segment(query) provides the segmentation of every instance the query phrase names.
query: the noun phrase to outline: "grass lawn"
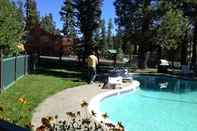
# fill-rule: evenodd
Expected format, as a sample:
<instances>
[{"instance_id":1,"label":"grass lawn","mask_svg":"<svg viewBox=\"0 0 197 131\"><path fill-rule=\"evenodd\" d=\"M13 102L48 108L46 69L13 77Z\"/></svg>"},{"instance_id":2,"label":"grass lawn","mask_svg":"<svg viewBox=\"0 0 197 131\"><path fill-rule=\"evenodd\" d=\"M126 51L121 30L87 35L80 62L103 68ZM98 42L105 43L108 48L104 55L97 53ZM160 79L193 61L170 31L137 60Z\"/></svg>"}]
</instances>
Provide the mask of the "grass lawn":
<instances>
[{"instance_id":1,"label":"grass lawn","mask_svg":"<svg viewBox=\"0 0 197 131\"><path fill-rule=\"evenodd\" d=\"M27 124L31 121L33 111L38 105L40 103L45 99L50 96L53 95L58 92L67 88L69 88L81 85L86 83L84 81L80 79L80 74L75 73L71 72L67 72L64 70L60 69L60 70L43 70L35 74L32 74L28 75L21 79L16 82L16 84L11 87L4 92L0 96L0 117L5 117L16 124L24 127ZM19 103L19 98L23 98L23 97L27 99L27 103L23 104Z\"/></svg>"}]
</instances>

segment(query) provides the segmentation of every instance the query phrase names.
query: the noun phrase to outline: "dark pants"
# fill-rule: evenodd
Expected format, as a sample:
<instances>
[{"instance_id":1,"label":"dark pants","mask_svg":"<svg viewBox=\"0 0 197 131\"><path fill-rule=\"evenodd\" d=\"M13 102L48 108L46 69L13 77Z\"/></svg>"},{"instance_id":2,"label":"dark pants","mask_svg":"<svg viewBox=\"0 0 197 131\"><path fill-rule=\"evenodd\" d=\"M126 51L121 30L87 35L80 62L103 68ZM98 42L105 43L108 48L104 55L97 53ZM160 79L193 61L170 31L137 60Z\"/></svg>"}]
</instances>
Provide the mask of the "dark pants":
<instances>
[{"instance_id":1,"label":"dark pants","mask_svg":"<svg viewBox=\"0 0 197 131\"><path fill-rule=\"evenodd\" d=\"M94 82L94 81L96 77L96 68L90 67L88 67L88 70L89 82Z\"/></svg>"}]
</instances>

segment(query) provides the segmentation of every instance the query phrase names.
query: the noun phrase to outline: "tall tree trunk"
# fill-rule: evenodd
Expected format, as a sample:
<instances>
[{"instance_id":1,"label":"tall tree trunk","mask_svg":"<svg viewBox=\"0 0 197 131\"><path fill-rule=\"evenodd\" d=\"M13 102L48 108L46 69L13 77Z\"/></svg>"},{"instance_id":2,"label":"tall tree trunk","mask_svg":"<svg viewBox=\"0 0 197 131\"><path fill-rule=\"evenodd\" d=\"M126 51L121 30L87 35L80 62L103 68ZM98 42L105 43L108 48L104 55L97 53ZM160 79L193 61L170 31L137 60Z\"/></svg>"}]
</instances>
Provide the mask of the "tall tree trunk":
<instances>
[{"instance_id":1,"label":"tall tree trunk","mask_svg":"<svg viewBox=\"0 0 197 131\"><path fill-rule=\"evenodd\" d=\"M181 51L181 65L186 65L187 63L187 50L188 46L187 48L187 42L185 40L182 42Z\"/></svg>"},{"instance_id":2,"label":"tall tree trunk","mask_svg":"<svg viewBox=\"0 0 197 131\"><path fill-rule=\"evenodd\" d=\"M133 54L129 53L129 64L132 64L132 55Z\"/></svg>"},{"instance_id":3,"label":"tall tree trunk","mask_svg":"<svg viewBox=\"0 0 197 131\"><path fill-rule=\"evenodd\" d=\"M160 46L158 46L158 53L157 51L158 55L157 60L157 65L161 64L160 63L160 59L162 58L162 47Z\"/></svg>"},{"instance_id":4,"label":"tall tree trunk","mask_svg":"<svg viewBox=\"0 0 197 131\"><path fill-rule=\"evenodd\" d=\"M144 64L146 50L147 42L148 41L147 34L149 30L150 19L151 19L149 15L149 10L150 0L144 0L143 3L143 14L144 16L142 26L142 30L143 38L141 44L140 42L139 51L139 57L138 64L139 68L145 68L145 64L144 66L145 62Z\"/></svg>"},{"instance_id":5,"label":"tall tree trunk","mask_svg":"<svg viewBox=\"0 0 197 131\"><path fill-rule=\"evenodd\" d=\"M196 60L197 56L196 57L197 54L196 49L197 45L196 47L197 43L197 41L195 40L193 44L192 58L192 64L195 65L196 64Z\"/></svg>"},{"instance_id":6,"label":"tall tree trunk","mask_svg":"<svg viewBox=\"0 0 197 131\"><path fill-rule=\"evenodd\" d=\"M83 63L85 63L86 58L90 55L93 50L92 43L92 33L89 33L89 32L85 34L84 37L84 46L83 59Z\"/></svg>"},{"instance_id":7,"label":"tall tree trunk","mask_svg":"<svg viewBox=\"0 0 197 131\"><path fill-rule=\"evenodd\" d=\"M135 44L134 45L134 54L135 54L139 53L137 51L137 46L139 45Z\"/></svg>"},{"instance_id":8,"label":"tall tree trunk","mask_svg":"<svg viewBox=\"0 0 197 131\"><path fill-rule=\"evenodd\" d=\"M192 57L192 65L195 65L196 63L197 54L196 50L197 44L197 22L195 22L194 33L193 44Z\"/></svg>"},{"instance_id":9,"label":"tall tree trunk","mask_svg":"<svg viewBox=\"0 0 197 131\"><path fill-rule=\"evenodd\" d=\"M172 63L171 68L172 68L172 72L174 72L174 62L175 56L174 55L175 49L174 51L173 49L169 51L169 58L170 58Z\"/></svg>"}]
</instances>

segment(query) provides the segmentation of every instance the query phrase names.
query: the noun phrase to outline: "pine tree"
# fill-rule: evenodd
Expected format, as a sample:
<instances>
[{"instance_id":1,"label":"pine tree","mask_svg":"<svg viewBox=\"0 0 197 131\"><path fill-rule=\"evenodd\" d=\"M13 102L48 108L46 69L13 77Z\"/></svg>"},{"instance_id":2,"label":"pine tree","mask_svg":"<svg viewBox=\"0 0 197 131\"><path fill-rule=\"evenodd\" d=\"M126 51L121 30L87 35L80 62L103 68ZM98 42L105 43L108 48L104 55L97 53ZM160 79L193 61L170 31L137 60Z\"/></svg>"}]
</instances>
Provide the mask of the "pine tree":
<instances>
[{"instance_id":1,"label":"pine tree","mask_svg":"<svg viewBox=\"0 0 197 131\"><path fill-rule=\"evenodd\" d=\"M191 63L192 61L192 65L196 65L197 57L197 18L196 20L197 16L197 1L195 0L183 0L182 2L178 2L181 4L181 7L186 16L188 16L192 24L192 27L193 25L194 29L189 31L191 32L193 36L192 40L193 44L192 57ZM186 49L184 43L182 43L182 49L184 53ZM186 61L183 58L185 57L183 56L187 56L183 53L182 57L181 56L182 60L182 64L183 63Z\"/></svg>"},{"instance_id":2,"label":"pine tree","mask_svg":"<svg viewBox=\"0 0 197 131\"><path fill-rule=\"evenodd\" d=\"M102 54L103 57L106 51L107 48L108 50L108 47L106 37L106 32L105 21L106 20L102 19L101 24L101 38L100 47Z\"/></svg>"},{"instance_id":3,"label":"pine tree","mask_svg":"<svg viewBox=\"0 0 197 131\"><path fill-rule=\"evenodd\" d=\"M143 1L141 0L115 0L114 4L115 8L116 14L115 22L118 28L118 33L120 41L121 44L122 42L123 51L131 56L131 49L132 45L134 45L137 50L137 45L138 45L142 44L142 40L144 36L142 34L143 13L142 10L143 5ZM139 52L136 50L135 53Z\"/></svg>"},{"instance_id":4,"label":"pine tree","mask_svg":"<svg viewBox=\"0 0 197 131\"><path fill-rule=\"evenodd\" d=\"M112 34L113 26L112 19L110 19L108 25L107 37L107 41L108 47L109 49L113 49L114 48L113 37L113 32Z\"/></svg>"},{"instance_id":5,"label":"pine tree","mask_svg":"<svg viewBox=\"0 0 197 131\"><path fill-rule=\"evenodd\" d=\"M134 37L137 33L141 32L142 26L142 18L143 16L141 10L142 5L142 1L140 0L116 0L114 3L116 14L115 23L117 24L119 32L120 33L129 41L132 43L136 41L138 41L138 39ZM133 40L133 42L131 38L135 39ZM139 45L139 42L138 43Z\"/></svg>"},{"instance_id":6,"label":"pine tree","mask_svg":"<svg viewBox=\"0 0 197 131\"><path fill-rule=\"evenodd\" d=\"M145 57L145 53L149 50L151 50L154 43L153 41L155 29L156 28L153 23L153 22L158 21L158 17L160 16L156 16L159 11L155 11L159 5L155 4L155 5L151 3L156 3L159 1L155 0L117 0L114 2L116 13L117 18L116 16L115 22L118 26L124 39L124 44L130 43L134 45L136 50L137 45L139 46L138 51L137 50L139 57L139 66L144 69L145 62L144 64ZM132 47L128 44L129 48ZM126 47L128 45L123 45Z\"/></svg>"},{"instance_id":7,"label":"pine tree","mask_svg":"<svg viewBox=\"0 0 197 131\"><path fill-rule=\"evenodd\" d=\"M49 13L49 15L42 17L40 23L41 27L46 31L54 34L56 33L55 21L54 23L53 17L51 13Z\"/></svg>"},{"instance_id":8,"label":"pine tree","mask_svg":"<svg viewBox=\"0 0 197 131\"><path fill-rule=\"evenodd\" d=\"M145 60L146 56L145 56L147 51L150 47L151 43L150 44L152 36L151 35L150 27L152 19L151 12L150 3L151 5L151 0L143 0L142 9L142 22L141 35L142 35L140 44L139 45L139 53L138 66L141 68L145 68L145 65L147 65L147 63L145 63Z\"/></svg>"},{"instance_id":9,"label":"pine tree","mask_svg":"<svg viewBox=\"0 0 197 131\"><path fill-rule=\"evenodd\" d=\"M24 3L22 1L18 0L16 3L16 6L19 8L17 8L19 15L18 13L18 17L19 21L22 21L23 25L23 29L25 26L25 20L24 22L25 18L23 13L23 9Z\"/></svg>"},{"instance_id":10,"label":"pine tree","mask_svg":"<svg viewBox=\"0 0 197 131\"><path fill-rule=\"evenodd\" d=\"M75 5L77 12L76 16L79 24L80 31L83 35L84 45L84 54L83 61L85 61L85 58L90 54L92 50L94 50L93 38L93 34L95 30L99 27L101 19L101 11L102 1L104 0L73 0L75 1Z\"/></svg>"},{"instance_id":11,"label":"pine tree","mask_svg":"<svg viewBox=\"0 0 197 131\"><path fill-rule=\"evenodd\" d=\"M167 12L169 9L169 7L173 7L174 9L178 9L182 11L184 16L187 16L189 19L190 23L190 27L194 26L193 30L189 29L188 28L188 32L185 32L185 35L182 40L181 45L181 64L187 64L188 62L187 57L189 54L187 53L189 53L187 49L188 49L188 42L191 41L193 43L192 60L192 62L193 66L196 62L197 52L196 54L197 36L197 19L196 21L197 15L197 1L195 0L183 0L179 1L173 0L161 0L162 5L163 6L159 8L161 8L165 11ZM190 39L187 36L189 32L191 33L193 37L192 40L188 40Z\"/></svg>"},{"instance_id":12,"label":"pine tree","mask_svg":"<svg viewBox=\"0 0 197 131\"><path fill-rule=\"evenodd\" d=\"M35 0L26 0L25 6L26 10L26 30L29 31L30 31L35 28L35 27L39 25L40 18L39 17L39 12L37 10L37 5Z\"/></svg>"},{"instance_id":13,"label":"pine tree","mask_svg":"<svg viewBox=\"0 0 197 131\"><path fill-rule=\"evenodd\" d=\"M85 62L85 58L89 55L94 48L94 44L93 40L94 32L96 31L100 24L101 11L102 1L104 0L66 0L64 3L64 5L61 10L60 13L61 14L63 19L67 22L65 26L64 26L67 31L68 28L70 23L72 23L71 25L72 29L70 30L76 29L80 30L80 33L82 33L84 46L83 59L84 63ZM72 13L72 19L70 18L65 20L64 18L71 15ZM67 32L65 31L65 33L69 33Z\"/></svg>"},{"instance_id":14,"label":"pine tree","mask_svg":"<svg viewBox=\"0 0 197 131\"><path fill-rule=\"evenodd\" d=\"M93 34L93 38L96 45L97 47L99 45L101 37L101 34L100 25L95 31Z\"/></svg>"},{"instance_id":15,"label":"pine tree","mask_svg":"<svg viewBox=\"0 0 197 131\"><path fill-rule=\"evenodd\" d=\"M61 19L64 23L62 32L63 32L65 36L67 36L75 38L77 33L76 32L76 24L77 26L76 19L74 9L75 9L73 5L74 5L74 4L73 0L65 0L60 12L61 18Z\"/></svg>"},{"instance_id":16,"label":"pine tree","mask_svg":"<svg viewBox=\"0 0 197 131\"><path fill-rule=\"evenodd\" d=\"M115 31L117 32L115 38L116 38L116 42L114 43L115 49L122 48L123 40L122 41L122 36L121 31L119 26L118 29Z\"/></svg>"},{"instance_id":17,"label":"pine tree","mask_svg":"<svg viewBox=\"0 0 197 131\"><path fill-rule=\"evenodd\" d=\"M174 59L174 55L173 55L175 51L176 51L179 46L180 48L180 43L181 43L183 38L185 38L185 33L189 28L189 21L187 17L184 17L183 12L180 10L171 8L166 12L161 21L161 25L159 28L157 33L158 35L157 41L160 46L164 49L168 51L171 59L173 63Z\"/></svg>"}]
</instances>

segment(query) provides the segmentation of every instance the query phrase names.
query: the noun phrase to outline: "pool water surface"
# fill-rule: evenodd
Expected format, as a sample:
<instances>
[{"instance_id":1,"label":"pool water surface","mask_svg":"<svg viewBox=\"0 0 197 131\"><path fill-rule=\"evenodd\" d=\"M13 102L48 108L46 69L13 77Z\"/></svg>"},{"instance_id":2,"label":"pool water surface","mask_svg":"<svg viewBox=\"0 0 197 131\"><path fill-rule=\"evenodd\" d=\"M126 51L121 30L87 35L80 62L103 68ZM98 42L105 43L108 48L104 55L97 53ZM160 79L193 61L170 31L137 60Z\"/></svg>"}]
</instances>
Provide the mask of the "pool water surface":
<instances>
[{"instance_id":1,"label":"pool water surface","mask_svg":"<svg viewBox=\"0 0 197 131\"><path fill-rule=\"evenodd\" d=\"M130 92L119 95L109 97L105 99L101 102L100 108L101 112L107 112L113 122L116 123L121 120L127 131L197 131L197 81L191 80L184 80L173 78L174 77L158 76L136 75L135 74L134 79L139 81L141 85L139 89L134 92Z\"/></svg>"}]
</instances>

